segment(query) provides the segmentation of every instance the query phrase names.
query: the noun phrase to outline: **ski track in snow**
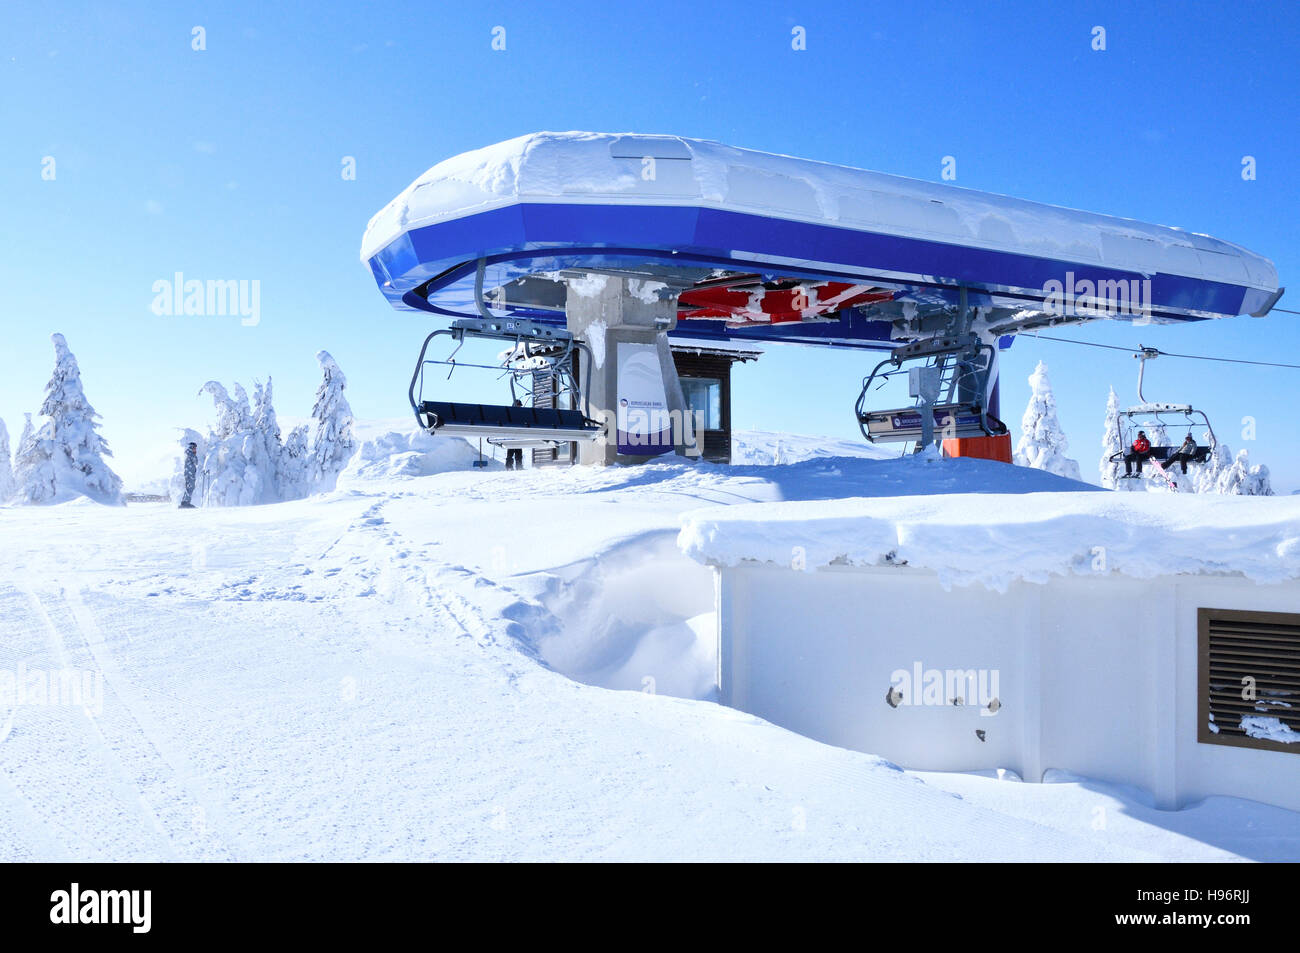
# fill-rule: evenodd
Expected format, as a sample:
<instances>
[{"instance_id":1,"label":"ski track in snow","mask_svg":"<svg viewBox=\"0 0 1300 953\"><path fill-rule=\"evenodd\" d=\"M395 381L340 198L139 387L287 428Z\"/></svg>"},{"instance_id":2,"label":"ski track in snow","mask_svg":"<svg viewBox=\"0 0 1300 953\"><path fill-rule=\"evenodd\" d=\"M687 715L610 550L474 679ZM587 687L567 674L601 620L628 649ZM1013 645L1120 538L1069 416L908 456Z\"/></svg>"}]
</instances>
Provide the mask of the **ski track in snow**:
<instances>
[{"instance_id":1,"label":"ski track in snow","mask_svg":"<svg viewBox=\"0 0 1300 953\"><path fill-rule=\"evenodd\" d=\"M720 504L826 498L872 485L871 462L832 458L782 468L661 466L630 469L462 473L383 481L296 503L234 510L110 509L80 505L0 510L0 670L79 668L102 677L103 709L27 704L0 712L0 860L479 860L1222 859L1236 855L1178 832L1150 826L1137 846L1118 834L1080 832L1023 807L1004 813L983 790L977 803L924 782L873 756L832 748L707 702L594 687L570 680L543 662L547 640L579 637L585 573L629 585L641 560L659 560L684 511ZM882 469L878 489L898 493L898 479ZM612 665L636 664L617 643ZM678 606L674 620L697 610Z\"/></svg>"}]
</instances>

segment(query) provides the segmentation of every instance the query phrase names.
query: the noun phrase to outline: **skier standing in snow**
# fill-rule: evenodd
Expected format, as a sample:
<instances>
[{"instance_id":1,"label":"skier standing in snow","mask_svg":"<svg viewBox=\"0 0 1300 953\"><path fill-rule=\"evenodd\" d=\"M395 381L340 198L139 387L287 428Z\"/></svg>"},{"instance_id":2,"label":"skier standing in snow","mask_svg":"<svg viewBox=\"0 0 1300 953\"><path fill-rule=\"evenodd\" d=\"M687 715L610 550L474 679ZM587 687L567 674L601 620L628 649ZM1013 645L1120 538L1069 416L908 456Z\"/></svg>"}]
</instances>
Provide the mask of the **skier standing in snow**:
<instances>
[{"instance_id":1,"label":"skier standing in snow","mask_svg":"<svg viewBox=\"0 0 1300 953\"><path fill-rule=\"evenodd\" d=\"M197 446L196 442L191 442L186 449L184 468L184 478L185 492L179 508L194 508L191 500L195 489L197 469Z\"/></svg>"},{"instance_id":2,"label":"skier standing in snow","mask_svg":"<svg viewBox=\"0 0 1300 953\"><path fill-rule=\"evenodd\" d=\"M1142 475L1142 462L1151 457L1151 445L1144 431L1139 431L1138 436L1134 441L1129 452L1124 457L1126 476L1132 476L1132 464L1136 462L1138 475Z\"/></svg>"}]
</instances>

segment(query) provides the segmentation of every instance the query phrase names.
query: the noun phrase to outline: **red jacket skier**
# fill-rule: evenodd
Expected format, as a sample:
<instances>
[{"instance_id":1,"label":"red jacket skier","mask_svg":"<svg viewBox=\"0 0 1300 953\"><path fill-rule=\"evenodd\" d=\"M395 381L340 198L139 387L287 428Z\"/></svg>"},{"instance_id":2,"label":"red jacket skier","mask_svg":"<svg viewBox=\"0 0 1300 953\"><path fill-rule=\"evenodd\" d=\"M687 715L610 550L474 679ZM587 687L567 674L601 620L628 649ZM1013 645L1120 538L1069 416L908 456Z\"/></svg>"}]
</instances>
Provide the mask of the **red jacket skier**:
<instances>
[{"instance_id":1,"label":"red jacket skier","mask_svg":"<svg viewBox=\"0 0 1300 953\"><path fill-rule=\"evenodd\" d=\"M1132 476L1132 464L1136 461L1138 474L1141 474L1143 461L1149 458L1152 452L1151 445L1144 431L1139 431L1137 438L1133 441L1130 452L1125 455L1124 459L1126 471L1125 476Z\"/></svg>"}]
</instances>

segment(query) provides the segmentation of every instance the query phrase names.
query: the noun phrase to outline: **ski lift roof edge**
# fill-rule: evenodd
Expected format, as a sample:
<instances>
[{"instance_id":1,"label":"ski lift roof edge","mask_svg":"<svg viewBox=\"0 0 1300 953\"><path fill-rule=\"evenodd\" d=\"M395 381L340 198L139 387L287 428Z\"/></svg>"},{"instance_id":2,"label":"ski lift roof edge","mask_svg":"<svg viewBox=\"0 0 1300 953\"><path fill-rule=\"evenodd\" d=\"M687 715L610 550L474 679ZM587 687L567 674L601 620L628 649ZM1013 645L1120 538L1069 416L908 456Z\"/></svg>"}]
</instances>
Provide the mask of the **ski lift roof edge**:
<instances>
[{"instance_id":1,"label":"ski lift roof edge","mask_svg":"<svg viewBox=\"0 0 1300 953\"><path fill-rule=\"evenodd\" d=\"M1281 295L1273 262L1234 244L1188 231L892 175L672 136L587 133L535 133L455 156L431 168L372 218L360 254L393 307L459 316L473 313L472 272L480 257L492 268L495 287L534 276L586 269L661 281L678 290L719 271L867 284L888 289L898 303L950 298L959 285L989 296L1009 314L1006 331L1025 330L1041 312L1049 281L1150 281L1150 311L1158 322L1266 313ZM835 322L796 321L794 326L746 328L743 337L838 344L850 339L890 340L889 329L824 327ZM857 310L868 325L889 317L849 308L839 318ZM536 315L554 317L554 305Z\"/></svg>"}]
</instances>

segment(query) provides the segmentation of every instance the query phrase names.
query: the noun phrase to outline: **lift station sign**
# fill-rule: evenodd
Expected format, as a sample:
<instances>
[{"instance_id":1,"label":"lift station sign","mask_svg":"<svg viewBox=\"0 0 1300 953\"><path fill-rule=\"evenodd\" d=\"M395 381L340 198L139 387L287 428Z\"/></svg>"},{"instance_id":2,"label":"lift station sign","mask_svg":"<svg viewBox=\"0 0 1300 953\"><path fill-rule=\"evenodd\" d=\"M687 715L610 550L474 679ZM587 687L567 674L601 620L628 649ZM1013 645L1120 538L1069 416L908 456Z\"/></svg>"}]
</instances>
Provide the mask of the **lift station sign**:
<instances>
[{"instance_id":1,"label":"lift station sign","mask_svg":"<svg viewBox=\"0 0 1300 953\"><path fill-rule=\"evenodd\" d=\"M617 440L619 454L642 456L658 455L674 450L672 428L658 348L655 344L620 342L617 346L618 373Z\"/></svg>"}]
</instances>

